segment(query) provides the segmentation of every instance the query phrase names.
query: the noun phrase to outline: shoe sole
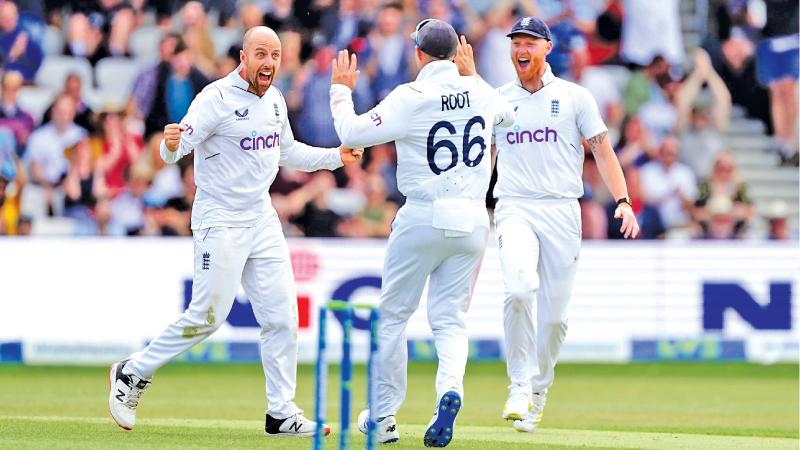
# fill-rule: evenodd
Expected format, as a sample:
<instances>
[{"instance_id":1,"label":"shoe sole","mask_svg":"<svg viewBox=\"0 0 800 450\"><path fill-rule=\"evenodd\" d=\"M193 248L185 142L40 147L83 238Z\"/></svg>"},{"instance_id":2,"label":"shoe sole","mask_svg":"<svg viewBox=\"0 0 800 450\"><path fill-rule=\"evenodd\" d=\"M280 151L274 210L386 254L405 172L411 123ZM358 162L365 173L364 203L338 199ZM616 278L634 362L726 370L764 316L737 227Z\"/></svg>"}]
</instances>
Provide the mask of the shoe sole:
<instances>
[{"instance_id":1,"label":"shoe sole","mask_svg":"<svg viewBox=\"0 0 800 450\"><path fill-rule=\"evenodd\" d=\"M445 447L451 442L454 434L454 423L462 405L460 395L453 391L449 391L443 395L439 403L437 417L433 424L428 427L424 439L424 445L427 447Z\"/></svg>"},{"instance_id":2,"label":"shoe sole","mask_svg":"<svg viewBox=\"0 0 800 450\"><path fill-rule=\"evenodd\" d=\"M132 427L127 427L121 424L115 416L113 411L113 407L114 399L112 387L116 379L115 375L119 362L118 362L111 365L109 371L108 385L109 397L109 412L112 418L117 425L121 428L127 431L132 431Z\"/></svg>"},{"instance_id":3,"label":"shoe sole","mask_svg":"<svg viewBox=\"0 0 800 450\"><path fill-rule=\"evenodd\" d=\"M265 430L264 436L268 437L291 438L312 438L315 436L315 432L303 433L267 433ZM326 429L323 429L324 433L322 434L327 437L331 432L330 428Z\"/></svg>"},{"instance_id":4,"label":"shoe sole","mask_svg":"<svg viewBox=\"0 0 800 450\"><path fill-rule=\"evenodd\" d=\"M516 413L509 413L501 417L505 420L509 421L518 420L522 420L524 414Z\"/></svg>"}]
</instances>

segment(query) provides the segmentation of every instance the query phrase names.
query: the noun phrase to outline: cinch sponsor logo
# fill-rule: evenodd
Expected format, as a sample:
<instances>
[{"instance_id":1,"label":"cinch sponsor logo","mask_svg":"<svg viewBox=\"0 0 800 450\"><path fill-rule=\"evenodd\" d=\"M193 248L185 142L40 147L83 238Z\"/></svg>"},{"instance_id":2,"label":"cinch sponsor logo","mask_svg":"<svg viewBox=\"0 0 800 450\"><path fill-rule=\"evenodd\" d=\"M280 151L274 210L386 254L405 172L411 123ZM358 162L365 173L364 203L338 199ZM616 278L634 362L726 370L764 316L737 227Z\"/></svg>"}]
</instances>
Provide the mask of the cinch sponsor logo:
<instances>
[{"instance_id":1,"label":"cinch sponsor logo","mask_svg":"<svg viewBox=\"0 0 800 450\"><path fill-rule=\"evenodd\" d=\"M270 149L280 145L280 135L277 131L267 136L257 136L256 130L251 132L251 137L246 137L240 140L240 147L242 150L251 151L266 149Z\"/></svg>"},{"instance_id":2,"label":"cinch sponsor logo","mask_svg":"<svg viewBox=\"0 0 800 450\"><path fill-rule=\"evenodd\" d=\"M506 137L509 144L519 144L535 142L557 142L558 138L557 131L548 127L536 130L524 130L520 131L516 126L515 130L507 133Z\"/></svg>"}]
</instances>

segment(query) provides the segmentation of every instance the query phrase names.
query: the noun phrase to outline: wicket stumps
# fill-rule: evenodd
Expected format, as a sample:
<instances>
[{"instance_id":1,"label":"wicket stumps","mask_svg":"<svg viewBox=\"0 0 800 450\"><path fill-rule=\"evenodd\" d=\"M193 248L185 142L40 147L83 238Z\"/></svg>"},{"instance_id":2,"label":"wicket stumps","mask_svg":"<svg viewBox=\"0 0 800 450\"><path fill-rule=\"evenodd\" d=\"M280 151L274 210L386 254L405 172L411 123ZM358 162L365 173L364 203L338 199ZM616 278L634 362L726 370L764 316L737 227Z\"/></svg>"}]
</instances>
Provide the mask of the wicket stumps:
<instances>
[{"instance_id":1,"label":"wicket stumps","mask_svg":"<svg viewBox=\"0 0 800 450\"><path fill-rule=\"evenodd\" d=\"M373 305L333 300L319 308L318 341L318 350L316 359L315 380L315 412L316 430L313 446L314 450L321 450L324 446L323 426L325 419L328 368L326 358L327 338L327 316L328 310L340 316L342 323L342 359L340 369L340 429L339 450L348 450L350 441L350 415L352 372L351 345L351 335L354 313L357 309L369 311L369 327L370 335L369 352L367 364L367 406L371 415L374 410L376 391L376 368L378 345L377 327L379 318L377 307ZM373 450L375 445L376 423L370 415L368 422L368 431L366 441L366 449Z\"/></svg>"}]
</instances>

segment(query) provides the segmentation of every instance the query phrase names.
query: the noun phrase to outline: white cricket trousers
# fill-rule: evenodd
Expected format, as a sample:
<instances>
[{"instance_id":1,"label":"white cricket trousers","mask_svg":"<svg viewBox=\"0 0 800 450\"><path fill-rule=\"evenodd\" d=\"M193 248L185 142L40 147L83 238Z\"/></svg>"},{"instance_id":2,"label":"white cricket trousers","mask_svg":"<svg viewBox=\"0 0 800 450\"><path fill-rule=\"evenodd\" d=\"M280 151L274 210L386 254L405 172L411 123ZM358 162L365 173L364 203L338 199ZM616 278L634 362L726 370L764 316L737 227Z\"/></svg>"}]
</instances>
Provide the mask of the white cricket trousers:
<instances>
[{"instance_id":1,"label":"white cricket trousers","mask_svg":"<svg viewBox=\"0 0 800 450\"><path fill-rule=\"evenodd\" d=\"M380 418L396 414L404 400L407 388L407 349L406 328L408 320L417 309L424 286L428 279L427 318L432 331L439 363L436 379L437 401L446 391L454 390L464 397L463 380L468 354L468 341L465 320L473 290L488 238L488 214L482 202L474 202L474 211L463 211L475 216L473 232L457 237L445 237L445 231L431 226L433 203L409 200L398 212L393 224L384 261L382 289L380 298L378 396L376 417Z\"/></svg>"},{"instance_id":2,"label":"white cricket trousers","mask_svg":"<svg viewBox=\"0 0 800 450\"><path fill-rule=\"evenodd\" d=\"M266 382L267 413L276 418L286 418L301 411L294 402L296 383L297 341L296 333L298 324L296 294L288 247L284 238L278 216L273 212L253 227L213 227L194 230L194 266L192 298L187 310L143 350L132 355L130 363L125 366L125 372L150 379L157 369L213 333L226 321L241 282L249 299L260 327L260 351Z\"/></svg>"},{"instance_id":3,"label":"white cricket trousers","mask_svg":"<svg viewBox=\"0 0 800 450\"><path fill-rule=\"evenodd\" d=\"M555 365L567 331L567 307L571 294L578 263L581 241L581 226L580 207L576 199L544 199L500 198L495 209L496 232L505 290L504 315L505 349L511 392L542 392L553 383Z\"/></svg>"}]
</instances>

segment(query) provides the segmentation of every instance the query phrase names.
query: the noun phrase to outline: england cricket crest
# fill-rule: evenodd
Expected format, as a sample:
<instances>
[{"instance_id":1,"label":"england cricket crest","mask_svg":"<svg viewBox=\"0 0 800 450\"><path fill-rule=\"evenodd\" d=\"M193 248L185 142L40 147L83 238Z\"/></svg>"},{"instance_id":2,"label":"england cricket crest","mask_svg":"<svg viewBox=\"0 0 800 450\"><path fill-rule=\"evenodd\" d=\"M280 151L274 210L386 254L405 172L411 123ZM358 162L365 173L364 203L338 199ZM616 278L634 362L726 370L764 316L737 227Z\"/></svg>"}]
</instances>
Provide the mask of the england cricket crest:
<instances>
[{"instance_id":1,"label":"england cricket crest","mask_svg":"<svg viewBox=\"0 0 800 450\"><path fill-rule=\"evenodd\" d=\"M551 99L551 104L550 111L551 117L558 117L559 112L560 108L560 103L558 99L553 99L552 101Z\"/></svg>"}]
</instances>

